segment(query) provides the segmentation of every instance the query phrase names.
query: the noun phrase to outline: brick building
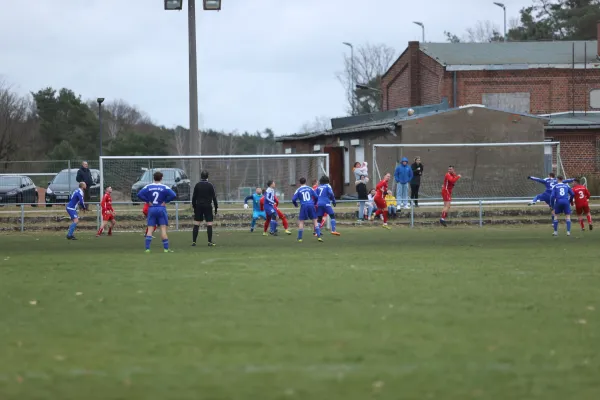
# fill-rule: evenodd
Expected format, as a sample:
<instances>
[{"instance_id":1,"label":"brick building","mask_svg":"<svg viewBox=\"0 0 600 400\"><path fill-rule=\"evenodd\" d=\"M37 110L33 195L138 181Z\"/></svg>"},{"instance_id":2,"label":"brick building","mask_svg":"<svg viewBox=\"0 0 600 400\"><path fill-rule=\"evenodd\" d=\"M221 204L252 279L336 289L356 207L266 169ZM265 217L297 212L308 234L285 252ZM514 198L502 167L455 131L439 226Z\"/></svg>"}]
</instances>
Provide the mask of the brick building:
<instances>
[{"instance_id":1,"label":"brick building","mask_svg":"<svg viewBox=\"0 0 600 400\"><path fill-rule=\"evenodd\" d=\"M453 108L468 104L480 104L522 113L543 114L570 111L600 110L600 45L595 41L560 42L455 43L428 43L410 42L406 49L382 77L383 110L438 103L446 97Z\"/></svg>"}]
</instances>

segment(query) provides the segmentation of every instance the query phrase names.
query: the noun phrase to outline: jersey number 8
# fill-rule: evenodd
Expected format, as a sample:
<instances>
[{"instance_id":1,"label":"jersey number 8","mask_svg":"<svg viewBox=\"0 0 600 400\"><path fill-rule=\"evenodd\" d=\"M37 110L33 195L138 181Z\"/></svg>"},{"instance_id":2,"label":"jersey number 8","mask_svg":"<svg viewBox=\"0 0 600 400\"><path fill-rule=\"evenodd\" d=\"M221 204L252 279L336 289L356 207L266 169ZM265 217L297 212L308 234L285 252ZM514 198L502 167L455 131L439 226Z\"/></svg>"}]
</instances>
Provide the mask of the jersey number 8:
<instances>
[{"instance_id":1,"label":"jersey number 8","mask_svg":"<svg viewBox=\"0 0 600 400\"><path fill-rule=\"evenodd\" d=\"M565 190L564 188L560 188L560 189L559 191L561 196L565 196Z\"/></svg>"}]
</instances>

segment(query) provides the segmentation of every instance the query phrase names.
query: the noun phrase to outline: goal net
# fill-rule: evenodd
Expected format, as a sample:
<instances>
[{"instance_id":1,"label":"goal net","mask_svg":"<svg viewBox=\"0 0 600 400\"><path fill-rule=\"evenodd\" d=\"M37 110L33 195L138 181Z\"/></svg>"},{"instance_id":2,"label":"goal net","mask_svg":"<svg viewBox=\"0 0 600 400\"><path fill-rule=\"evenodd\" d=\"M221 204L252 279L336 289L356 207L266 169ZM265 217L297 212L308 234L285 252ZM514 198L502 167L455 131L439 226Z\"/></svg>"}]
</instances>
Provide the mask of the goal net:
<instances>
[{"instance_id":1,"label":"goal net","mask_svg":"<svg viewBox=\"0 0 600 400\"><path fill-rule=\"evenodd\" d=\"M420 184L419 194L421 198L439 198L444 177L450 164L462 177L454 189L453 196L457 198L517 198L533 196L543 191L543 187L538 183L527 179L528 175L545 178L549 172L554 172L558 175L564 175L560 154L559 142L526 142L522 143L481 143L447 144L381 144L373 146L373 178L377 181L387 172L392 173L392 182L395 168L405 156L411 165L416 157L420 157L423 165L423 173Z\"/></svg>"},{"instance_id":2,"label":"goal net","mask_svg":"<svg viewBox=\"0 0 600 400\"><path fill-rule=\"evenodd\" d=\"M269 180L275 180L277 187L276 191L281 201L290 200L297 187L298 178L305 177L309 181L329 172L328 154L293 154L291 155L190 156L108 156L100 158L100 181L102 190L110 185L113 190L113 201L125 201L138 202L137 193L143 186L152 182L153 172L160 171L164 174L163 183L172 187L178 195L177 201L189 202L195 185L199 180L201 170L209 171L209 180L215 187L219 201L239 202L254 192L257 187L264 188Z\"/></svg>"}]
</instances>

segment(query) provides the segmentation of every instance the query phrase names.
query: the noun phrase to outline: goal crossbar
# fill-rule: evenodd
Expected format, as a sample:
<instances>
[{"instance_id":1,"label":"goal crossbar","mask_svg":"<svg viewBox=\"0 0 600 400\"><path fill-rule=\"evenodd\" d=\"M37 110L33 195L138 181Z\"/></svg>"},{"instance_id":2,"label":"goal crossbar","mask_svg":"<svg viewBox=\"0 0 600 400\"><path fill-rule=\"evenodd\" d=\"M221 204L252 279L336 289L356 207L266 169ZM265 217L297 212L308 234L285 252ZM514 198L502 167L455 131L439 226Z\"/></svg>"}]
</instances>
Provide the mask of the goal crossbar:
<instances>
[{"instance_id":1,"label":"goal crossbar","mask_svg":"<svg viewBox=\"0 0 600 400\"><path fill-rule=\"evenodd\" d=\"M517 146L540 145L559 145L561 142L549 141L547 142L524 142L502 143L475 143L437 144L374 144L372 148L380 147L384 148L385 147L389 148L396 147L498 147Z\"/></svg>"}]
</instances>

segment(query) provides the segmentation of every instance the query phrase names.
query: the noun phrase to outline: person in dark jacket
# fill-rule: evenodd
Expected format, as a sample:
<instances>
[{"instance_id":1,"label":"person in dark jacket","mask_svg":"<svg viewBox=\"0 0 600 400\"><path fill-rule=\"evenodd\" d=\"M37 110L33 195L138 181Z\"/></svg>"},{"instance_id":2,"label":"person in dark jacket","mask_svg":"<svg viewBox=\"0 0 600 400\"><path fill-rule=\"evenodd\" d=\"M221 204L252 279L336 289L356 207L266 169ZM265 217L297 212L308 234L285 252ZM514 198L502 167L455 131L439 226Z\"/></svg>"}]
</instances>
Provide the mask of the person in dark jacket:
<instances>
[{"instance_id":1,"label":"person in dark jacket","mask_svg":"<svg viewBox=\"0 0 600 400\"><path fill-rule=\"evenodd\" d=\"M368 199L368 192L366 183L368 179L365 175L362 175L359 180L355 182L358 196L358 207L359 205L358 214L358 221L361 222L364 220L364 214L365 204Z\"/></svg>"},{"instance_id":2,"label":"person in dark jacket","mask_svg":"<svg viewBox=\"0 0 600 400\"><path fill-rule=\"evenodd\" d=\"M89 206L88 203L90 200L90 192L91 188L94 184L94 183L90 169L89 169L87 161L83 161L81 166L77 173L76 177L76 181L79 183L83 182L86 183L86 189L84 189L84 201L86 205L87 210Z\"/></svg>"},{"instance_id":3,"label":"person in dark jacket","mask_svg":"<svg viewBox=\"0 0 600 400\"><path fill-rule=\"evenodd\" d=\"M423 165L421 161L420 157L416 157L413 164L411 166L413 173L413 177L410 182L411 190L411 198L414 201L415 207L419 207L418 202L419 194L419 190L421 182L421 177L423 173Z\"/></svg>"}]
</instances>

